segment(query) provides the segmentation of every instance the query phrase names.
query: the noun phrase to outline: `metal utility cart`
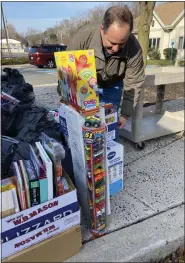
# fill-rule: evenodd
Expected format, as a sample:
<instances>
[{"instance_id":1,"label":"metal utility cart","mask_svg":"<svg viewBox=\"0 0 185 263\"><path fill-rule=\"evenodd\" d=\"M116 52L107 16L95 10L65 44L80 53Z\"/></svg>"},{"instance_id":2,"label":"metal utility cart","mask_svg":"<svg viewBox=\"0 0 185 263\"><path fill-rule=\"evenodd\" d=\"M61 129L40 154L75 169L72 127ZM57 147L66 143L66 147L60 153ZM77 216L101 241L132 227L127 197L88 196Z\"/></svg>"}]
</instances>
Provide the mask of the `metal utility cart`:
<instances>
[{"instance_id":1,"label":"metal utility cart","mask_svg":"<svg viewBox=\"0 0 185 263\"><path fill-rule=\"evenodd\" d=\"M173 112L164 111L163 106L165 91L165 85L168 84L180 83L184 82L184 67L167 67L161 68L152 68L146 69L146 76L143 88L140 95L139 101L135 109L134 116L130 119L125 127L119 131L120 135L126 138L135 143L137 149L144 149L145 146L144 141L155 138L170 134L179 132L184 130L184 110ZM152 87L157 85L157 89L156 104L155 111L147 112L143 112L144 87Z\"/></svg>"}]
</instances>

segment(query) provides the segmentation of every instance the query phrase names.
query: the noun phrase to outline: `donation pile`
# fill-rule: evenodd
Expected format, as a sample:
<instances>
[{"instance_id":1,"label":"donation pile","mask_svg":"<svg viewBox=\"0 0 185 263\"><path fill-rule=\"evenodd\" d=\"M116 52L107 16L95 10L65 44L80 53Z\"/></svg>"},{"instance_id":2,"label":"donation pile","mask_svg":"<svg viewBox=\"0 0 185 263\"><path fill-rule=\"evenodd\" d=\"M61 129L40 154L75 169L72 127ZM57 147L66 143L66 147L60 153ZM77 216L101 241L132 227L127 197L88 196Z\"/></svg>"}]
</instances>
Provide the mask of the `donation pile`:
<instances>
[{"instance_id":1,"label":"donation pile","mask_svg":"<svg viewBox=\"0 0 185 263\"><path fill-rule=\"evenodd\" d=\"M117 108L112 104L99 103L99 91L97 83L94 50L79 50L77 51L68 51L55 53L55 59L57 68L59 83L58 89L60 89L62 97L59 112L59 119L61 126L63 132L71 150L72 159L74 172L75 184L77 188L79 200L83 213L89 220L89 226L93 235L96 237L104 235L107 231L107 216L111 214L110 200L110 196L119 193L123 188L123 146L116 142L118 138L118 132L117 128L118 124Z\"/></svg>"}]
</instances>

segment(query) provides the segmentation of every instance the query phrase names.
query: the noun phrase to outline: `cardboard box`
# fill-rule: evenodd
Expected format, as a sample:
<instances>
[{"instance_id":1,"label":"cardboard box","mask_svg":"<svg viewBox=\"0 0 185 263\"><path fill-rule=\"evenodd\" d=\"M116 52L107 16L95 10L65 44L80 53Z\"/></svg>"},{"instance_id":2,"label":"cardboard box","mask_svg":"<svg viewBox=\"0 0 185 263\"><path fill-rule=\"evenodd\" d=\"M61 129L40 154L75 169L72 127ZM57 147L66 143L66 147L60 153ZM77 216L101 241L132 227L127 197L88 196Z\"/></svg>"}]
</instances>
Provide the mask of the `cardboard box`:
<instances>
[{"instance_id":1,"label":"cardboard box","mask_svg":"<svg viewBox=\"0 0 185 263\"><path fill-rule=\"evenodd\" d=\"M94 50L80 50L76 51L55 52L55 59L57 67L59 83L59 88L60 86L63 101L72 105L78 110L83 112L87 112L91 111L95 112L98 111L99 105L99 92L97 84L96 71L95 61Z\"/></svg>"},{"instance_id":2,"label":"cardboard box","mask_svg":"<svg viewBox=\"0 0 185 263\"><path fill-rule=\"evenodd\" d=\"M86 175L85 168L85 155L83 137L82 128L85 122L84 117L81 116L76 110L69 106L62 104L61 111L59 108L59 115L63 113L64 107L65 109L65 114L67 122L67 126L69 138L69 145L71 149L72 160L76 187L77 187L79 203L82 208L84 214L86 218L90 218L88 198L88 191ZM106 206L106 211L108 216L111 212L110 207L109 184L108 180L106 181L107 185ZM104 111L103 107L100 111L100 115L102 114L103 116L103 109Z\"/></svg>"},{"instance_id":3,"label":"cardboard box","mask_svg":"<svg viewBox=\"0 0 185 263\"><path fill-rule=\"evenodd\" d=\"M80 211L78 202L77 197L77 192L69 178L68 178L66 174L66 178L71 186L72 191L63 195L46 202L2 219L2 231L1 235L2 245L2 258L6 257L21 250L61 232L80 223Z\"/></svg>"},{"instance_id":4,"label":"cardboard box","mask_svg":"<svg viewBox=\"0 0 185 263\"><path fill-rule=\"evenodd\" d=\"M114 196L115 195L123 189L124 185L123 177L124 167L124 146L114 141L110 141L108 142L107 143L107 147L106 154L107 158L106 167L107 175L109 179L109 190L110 196Z\"/></svg>"},{"instance_id":5,"label":"cardboard box","mask_svg":"<svg viewBox=\"0 0 185 263\"><path fill-rule=\"evenodd\" d=\"M82 245L81 240L81 230L80 225L76 225L78 226L71 228L60 234L52 237L48 239L22 251L12 256L6 258L1 262L62 262L66 260L79 252Z\"/></svg>"}]
</instances>

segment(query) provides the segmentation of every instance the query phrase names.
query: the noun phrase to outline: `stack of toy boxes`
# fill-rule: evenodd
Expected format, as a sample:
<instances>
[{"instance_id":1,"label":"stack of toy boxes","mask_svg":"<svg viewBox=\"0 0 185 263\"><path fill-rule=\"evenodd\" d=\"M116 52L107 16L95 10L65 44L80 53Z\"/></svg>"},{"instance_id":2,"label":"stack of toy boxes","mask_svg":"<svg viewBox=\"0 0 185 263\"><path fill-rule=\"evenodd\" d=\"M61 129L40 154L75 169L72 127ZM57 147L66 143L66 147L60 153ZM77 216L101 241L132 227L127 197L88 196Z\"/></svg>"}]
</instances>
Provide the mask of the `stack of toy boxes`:
<instances>
[{"instance_id":1,"label":"stack of toy boxes","mask_svg":"<svg viewBox=\"0 0 185 263\"><path fill-rule=\"evenodd\" d=\"M94 51L92 50L83 50L81 51L77 51L59 52L55 53L55 57L60 87L62 96L61 105L59 111L59 119L62 126L64 122L64 127L65 133L68 137L69 143L71 150L75 179L80 203L86 215L88 216L89 207L87 201L88 192L85 166L84 143L82 131L82 126L83 128L86 116L99 115L102 123L103 124L107 123L109 134L107 137L107 142L112 139L117 140L116 128L117 124L117 112L112 104L100 106L99 103L99 94L97 84ZM109 178L107 176L107 208L106 213L110 214ZM106 161L106 167L107 165L107 159Z\"/></svg>"}]
</instances>

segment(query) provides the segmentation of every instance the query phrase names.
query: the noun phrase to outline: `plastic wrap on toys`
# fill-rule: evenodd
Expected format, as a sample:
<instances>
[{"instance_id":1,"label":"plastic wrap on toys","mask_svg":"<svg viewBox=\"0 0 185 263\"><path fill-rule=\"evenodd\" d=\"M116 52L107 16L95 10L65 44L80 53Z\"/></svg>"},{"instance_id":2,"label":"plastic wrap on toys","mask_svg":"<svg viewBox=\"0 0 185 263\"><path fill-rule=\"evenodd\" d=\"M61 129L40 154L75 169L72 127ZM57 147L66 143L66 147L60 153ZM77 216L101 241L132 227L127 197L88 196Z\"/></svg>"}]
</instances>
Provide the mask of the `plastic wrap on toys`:
<instances>
[{"instance_id":1,"label":"plastic wrap on toys","mask_svg":"<svg viewBox=\"0 0 185 263\"><path fill-rule=\"evenodd\" d=\"M105 127L101 125L97 117L93 116L86 118L85 124L83 128L83 133L85 153L86 165L86 174L89 196L89 203L91 219L91 230L94 236L100 236L106 233L107 220L106 219L106 187L105 156Z\"/></svg>"}]
</instances>

